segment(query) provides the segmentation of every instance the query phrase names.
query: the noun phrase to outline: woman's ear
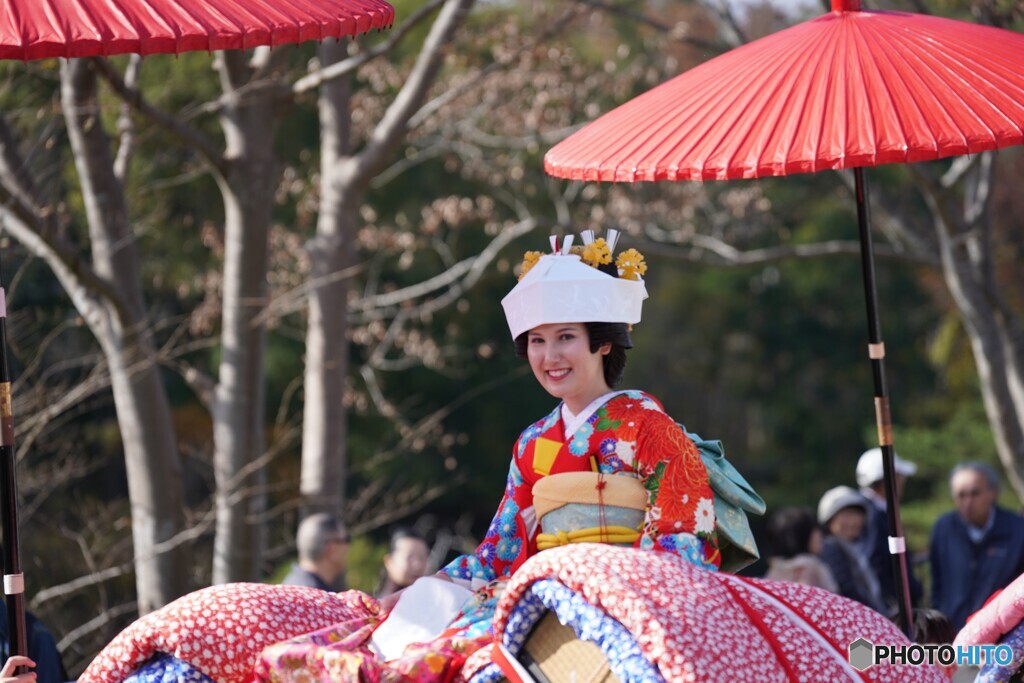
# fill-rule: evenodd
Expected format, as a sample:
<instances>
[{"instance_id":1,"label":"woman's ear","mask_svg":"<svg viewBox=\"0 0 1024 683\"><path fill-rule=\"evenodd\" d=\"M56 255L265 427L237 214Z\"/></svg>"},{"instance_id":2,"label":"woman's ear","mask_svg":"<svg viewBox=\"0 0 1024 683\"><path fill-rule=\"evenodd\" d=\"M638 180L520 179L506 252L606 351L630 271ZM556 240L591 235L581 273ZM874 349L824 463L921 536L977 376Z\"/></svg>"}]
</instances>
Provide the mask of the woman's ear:
<instances>
[{"instance_id":1,"label":"woman's ear","mask_svg":"<svg viewBox=\"0 0 1024 683\"><path fill-rule=\"evenodd\" d=\"M612 342L606 342L599 347L598 352L602 355L608 355L612 348Z\"/></svg>"}]
</instances>

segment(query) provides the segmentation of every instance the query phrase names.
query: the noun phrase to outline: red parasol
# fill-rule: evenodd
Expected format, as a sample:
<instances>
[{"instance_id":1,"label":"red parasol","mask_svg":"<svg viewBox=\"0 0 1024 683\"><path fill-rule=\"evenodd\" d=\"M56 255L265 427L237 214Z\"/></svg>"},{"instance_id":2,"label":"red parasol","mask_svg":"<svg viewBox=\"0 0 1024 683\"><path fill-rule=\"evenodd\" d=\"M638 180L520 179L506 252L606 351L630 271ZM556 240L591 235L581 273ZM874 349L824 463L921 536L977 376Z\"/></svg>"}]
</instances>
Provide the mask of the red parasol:
<instances>
[{"instance_id":1,"label":"red parasol","mask_svg":"<svg viewBox=\"0 0 1024 683\"><path fill-rule=\"evenodd\" d=\"M1024 142L1024 34L931 16L895 12L857 11L856 0L837 0L831 13L768 36L706 62L615 109L551 149L545 157L546 172L564 178L621 182L668 180L711 180L748 178L926 160L991 150Z\"/></svg>"},{"instance_id":2,"label":"red parasol","mask_svg":"<svg viewBox=\"0 0 1024 683\"><path fill-rule=\"evenodd\" d=\"M860 0L832 0L832 12L733 50L680 75L608 113L552 148L545 157L546 172L567 179L615 181L693 180L747 178L845 168L854 168L879 443L882 447L890 540L903 625L909 632L911 612L904 541L894 489L893 446L876 289L864 166L926 160L991 150L1024 143L1024 34L946 19L900 12L861 11Z\"/></svg>"},{"instance_id":3,"label":"red parasol","mask_svg":"<svg viewBox=\"0 0 1024 683\"><path fill-rule=\"evenodd\" d=\"M132 53L143 54L243 49L349 36L389 27L394 21L394 8L382 0L290 0L286 3L267 0L5 0L0 11L0 59L30 60L53 57L69 58Z\"/></svg>"},{"instance_id":4,"label":"red parasol","mask_svg":"<svg viewBox=\"0 0 1024 683\"><path fill-rule=\"evenodd\" d=\"M0 10L0 59L28 60L55 57L73 58L131 53L148 54L243 49L350 36L392 26L395 12L392 6L383 0L3 0ZM2 517L4 592L7 600L9 655L27 655L27 644L17 517L17 496L10 372L6 352L6 305L4 289L0 279L0 510Z\"/></svg>"}]
</instances>

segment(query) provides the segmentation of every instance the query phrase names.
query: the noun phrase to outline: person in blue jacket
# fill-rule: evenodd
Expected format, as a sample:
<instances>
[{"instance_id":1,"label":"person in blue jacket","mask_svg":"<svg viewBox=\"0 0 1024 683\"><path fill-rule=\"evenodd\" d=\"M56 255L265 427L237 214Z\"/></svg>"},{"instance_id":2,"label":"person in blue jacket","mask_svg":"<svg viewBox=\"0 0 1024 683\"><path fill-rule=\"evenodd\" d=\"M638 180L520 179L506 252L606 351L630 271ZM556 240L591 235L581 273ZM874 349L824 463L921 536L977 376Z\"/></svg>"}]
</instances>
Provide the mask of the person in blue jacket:
<instances>
[{"instance_id":1,"label":"person in blue jacket","mask_svg":"<svg viewBox=\"0 0 1024 683\"><path fill-rule=\"evenodd\" d=\"M69 680L63 664L54 638L43 624L33 614L26 612L26 629L28 636L28 655L35 665L33 669L36 683L62 683ZM7 611L5 602L0 601L0 660L9 663L9 638L7 630ZM8 675L13 678L13 667L24 665L19 657L16 662Z\"/></svg>"},{"instance_id":2,"label":"person in blue jacket","mask_svg":"<svg viewBox=\"0 0 1024 683\"><path fill-rule=\"evenodd\" d=\"M996 505L1000 478L990 466L978 462L967 462L956 466L950 474L950 490L957 509L941 516L933 526L929 553L932 579L932 606L947 614L958 632L969 618L994 592L1004 587L1024 571L1024 517Z\"/></svg>"}]
</instances>

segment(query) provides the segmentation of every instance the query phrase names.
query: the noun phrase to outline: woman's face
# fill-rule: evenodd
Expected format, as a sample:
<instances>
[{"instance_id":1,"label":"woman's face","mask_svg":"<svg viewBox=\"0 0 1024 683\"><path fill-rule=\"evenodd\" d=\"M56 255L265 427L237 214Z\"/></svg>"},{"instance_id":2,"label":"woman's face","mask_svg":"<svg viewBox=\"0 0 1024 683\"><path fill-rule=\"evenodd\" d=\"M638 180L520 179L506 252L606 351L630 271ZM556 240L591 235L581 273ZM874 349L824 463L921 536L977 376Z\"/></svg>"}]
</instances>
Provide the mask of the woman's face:
<instances>
[{"instance_id":1,"label":"woman's face","mask_svg":"<svg viewBox=\"0 0 1024 683\"><path fill-rule=\"evenodd\" d=\"M855 507L848 507L840 510L829 521L828 525L831 532L836 536L848 541L854 541L862 533L866 520L866 515L862 508Z\"/></svg>"},{"instance_id":2,"label":"woman's face","mask_svg":"<svg viewBox=\"0 0 1024 683\"><path fill-rule=\"evenodd\" d=\"M411 537L404 537L397 540L393 551L384 557L384 564L388 577L398 586L408 586L424 575L429 555L429 549L423 540Z\"/></svg>"},{"instance_id":3,"label":"woman's face","mask_svg":"<svg viewBox=\"0 0 1024 683\"><path fill-rule=\"evenodd\" d=\"M611 351L611 343L604 344L595 352L591 352L589 338L585 325L581 323L543 324L529 331L527 341L527 356L533 373L543 388L554 397L562 399L573 413L578 413L596 398L609 391L603 373L603 356Z\"/></svg>"}]
</instances>

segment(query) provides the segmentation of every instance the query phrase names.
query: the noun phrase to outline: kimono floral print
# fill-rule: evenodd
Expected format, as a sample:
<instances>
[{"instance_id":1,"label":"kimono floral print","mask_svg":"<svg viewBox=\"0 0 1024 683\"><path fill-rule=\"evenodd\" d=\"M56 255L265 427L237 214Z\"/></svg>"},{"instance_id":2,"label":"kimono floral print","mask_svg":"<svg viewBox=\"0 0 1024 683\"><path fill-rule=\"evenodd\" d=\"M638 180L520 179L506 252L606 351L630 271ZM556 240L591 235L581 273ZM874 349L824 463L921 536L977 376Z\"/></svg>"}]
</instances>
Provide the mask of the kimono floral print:
<instances>
[{"instance_id":1,"label":"kimono floral print","mask_svg":"<svg viewBox=\"0 0 1024 683\"><path fill-rule=\"evenodd\" d=\"M674 553L704 568L716 569L720 561L717 547L712 492L697 448L654 398L638 390L614 394L572 434L566 434L559 408L524 431L516 443L503 498L486 536L474 554L458 558L443 570L453 579L477 587L513 573L527 558L537 553L538 524L533 509L532 487L541 477L554 473L592 470L592 462L605 474L631 472L640 476L649 495L642 534L636 545L641 548Z\"/></svg>"}]
</instances>

